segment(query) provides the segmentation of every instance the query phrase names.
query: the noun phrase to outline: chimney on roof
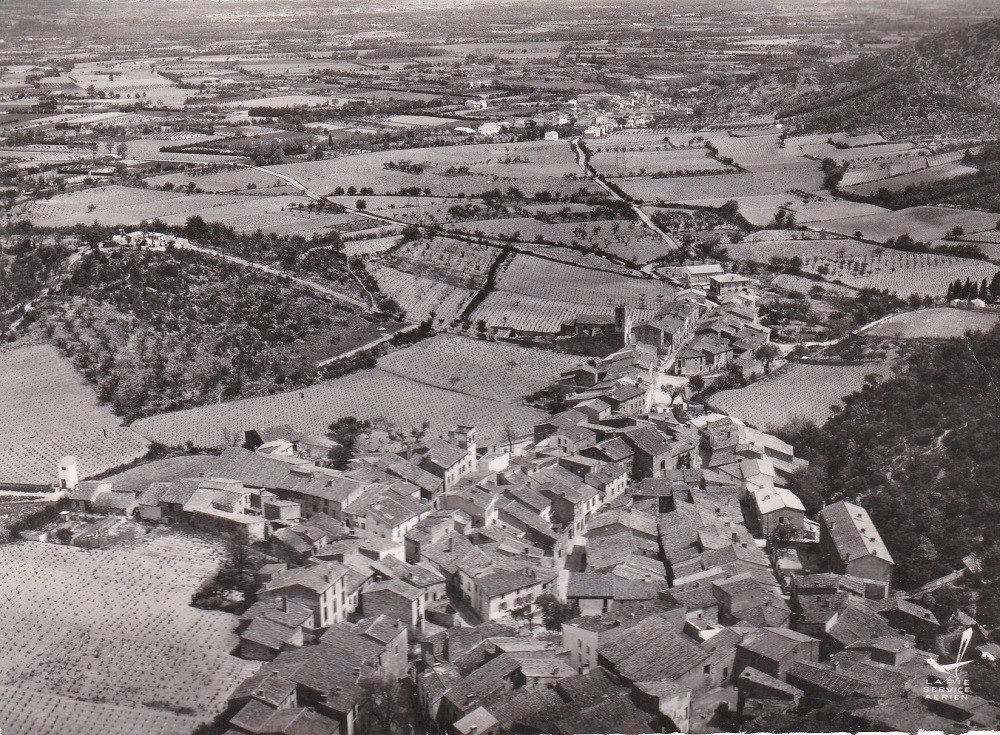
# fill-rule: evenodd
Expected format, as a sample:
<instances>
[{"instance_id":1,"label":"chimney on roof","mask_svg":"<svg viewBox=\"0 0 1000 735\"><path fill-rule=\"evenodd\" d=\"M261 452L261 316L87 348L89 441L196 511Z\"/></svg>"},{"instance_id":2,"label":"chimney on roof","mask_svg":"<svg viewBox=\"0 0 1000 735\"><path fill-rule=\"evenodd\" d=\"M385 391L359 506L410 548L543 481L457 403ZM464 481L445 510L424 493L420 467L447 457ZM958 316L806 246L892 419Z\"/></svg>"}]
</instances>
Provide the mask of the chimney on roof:
<instances>
[{"instance_id":1,"label":"chimney on roof","mask_svg":"<svg viewBox=\"0 0 1000 735\"><path fill-rule=\"evenodd\" d=\"M469 703L474 700L475 696L474 694L469 693L466 697L466 703Z\"/></svg>"},{"instance_id":2,"label":"chimney on roof","mask_svg":"<svg viewBox=\"0 0 1000 735\"><path fill-rule=\"evenodd\" d=\"M731 539L733 543L737 542L739 540L739 536L738 532L734 530L731 535Z\"/></svg>"},{"instance_id":3,"label":"chimney on roof","mask_svg":"<svg viewBox=\"0 0 1000 735\"><path fill-rule=\"evenodd\" d=\"M581 670L581 674L586 675L590 673L590 664L586 662L582 664Z\"/></svg>"},{"instance_id":4,"label":"chimney on roof","mask_svg":"<svg viewBox=\"0 0 1000 735\"><path fill-rule=\"evenodd\" d=\"M361 668L359 667L353 667L353 674L356 676L360 676L361 672Z\"/></svg>"},{"instance_id":5,"label":"chimney on roof","mask_svg":"<svg viewBox=\"0 0 1000 735\"><path fill-rule=\"evenodd\" d=\"M474 724L472 726L471 724L469 731L469 735L477 735L478 729L478 725Z\"/></svg>"},{"instance_id":6,"label":"chimney on roof","mask_svg":"<svg viewBox=\"0 0 1000 735\"><path fill-rule=\"evenodd\" d=\"M445 550L450 553L453 549L453 544L452 539L449 535L446 540Z\"/></svg>"},{"instance_id":7,"label":"chimney on roof","mask_svg":"<svg viewBox=\"0 0 1000 735\"><path fill-rule=\"evenodd\" d=\"M289 599L286 597L282 597L282 603L281 608L283 612L288 613L290 609Z\"/></svg>"}]
</instances>

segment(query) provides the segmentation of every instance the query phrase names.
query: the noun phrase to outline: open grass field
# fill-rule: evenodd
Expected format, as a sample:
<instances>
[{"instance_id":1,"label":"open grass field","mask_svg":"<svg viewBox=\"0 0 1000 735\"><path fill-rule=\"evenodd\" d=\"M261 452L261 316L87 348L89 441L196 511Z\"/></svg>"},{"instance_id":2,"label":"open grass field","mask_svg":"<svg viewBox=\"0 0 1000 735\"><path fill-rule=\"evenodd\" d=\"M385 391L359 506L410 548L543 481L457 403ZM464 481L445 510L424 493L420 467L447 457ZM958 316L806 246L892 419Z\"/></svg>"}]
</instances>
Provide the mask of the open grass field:
<instances>
[{"instance_id":1,"label":"open grass field","mask_svg":"<svg viewBox=\"0 0 1000 735\"><path fill-rule=\"evenodd\" d=\"M612 178L654 175L665 175L695 172L722 172L735 170L709 155L705 148L671 148L665 144L652 147L632 144L607 147L597 147L588 145L594 153L590 161L599 173Z\"/></svg>"},{"instance_id":2,"label":"open grass field","mask_svg":"<svg viewBox=\"0 0 1000 735\"><path fill-rule=\"evenodd\" d=\"M885 377L891 374L889 363L883 362L858 365L834 365L794 364L777 374L739 389L721 391L711 396L707 403L713 410L738 417L750 425L763 430L778 429L794 419L803 419L822 425L832 414L831 406L837 404L846 396L860 389L864 384L865 376L873 373Z\"/></svg>"},{"instance_id":3,"label":"open grass field","mask_svg":"<svg viewBox=\"0 0 1000 735\"><path fill-rule=\"evenodd\" d=\"M220 447L225 445L224 432L241 432L251 428L288 423L300 431L323 434L332 421L343 416L371 419L385 418L401 430L418 427L425 421L430 422L432 433L443 434L456 425L474 425L479 429L484 443L501 440L508 425L518 434L528 434L544 412L532 408L493 401L415 382L379 369L358 372L296 391L269 396L223 403L148 417L135 422L133 428L147 438L172 446L181 446L190 439L196 446Z\"/></svg>"},{"instance_id":4,"label":"open grass field","mask_svg":"<svg viewBox=\"0 0 1000 735\"><path fill-rule=\"evenodd\" d=\"M379 360L379 369L421 383L501 402L513 402L550 384L564 371L580 365L583 359L579 357L501 343L481 341L454 335L439 335L406 349L390 353Z\"/></svg>"},{"instance_id":5,"label":"open grass field","mask_svg":"<svg viewBox=\"0 0 1000 735\"><path fill-rule=\"evenodd\" d=\"M119 735L187 733L222 710L229 691L259 666L228 655L237 642L232 615L190 608L190 598L200 581L214 571L223 552L216 544L191 537L158 532L133 546L119 546L93 551L60 545L23 542L6 546L0 564L0 596L5 602L0 631L0 728L11 735Z\"/></svg>"},{"instance_id":6,"label":"open grass field","mask_svg":"<svg viewBox=\"0 0 1000 735\"><path fill-rule=\"evenodd\" d=\"M519 254L510 262L497 281L497 290L509 293L549 300L574 302L588 307L621 305L639 309L655 309L664 302L670 300L675 289L659 279L644 279L553 262L532 256Z\"/></svg>"},{"instance_id":7,"label":"open grass field","mask_svg":"<svg viewBox=\"0 0 1000 735\"><path fill-rule=\"evenodd\" d=\"M864 332L868 336L910 338L947 338L962 337L968 331L987 331L1000 323L1000 312L992 312L947 308L932 308L896 315Z\"/></svg>"},{"instance_id":8,"label":"open grass field","mask_svg":"<svg viewBox=\"0 0 1000 735\"><path fill-rule=\"evenodd\" d=\"M859 230L864 238L883 242L891 237L907 234L918 240L927 241L942 239L955 225L960 225L969 233L993 229L997 221L997 215L977 211L933 206L921 206L871 215L824 221L822 227L830 231L850 235Z\"/></svg>"}]
</instances>

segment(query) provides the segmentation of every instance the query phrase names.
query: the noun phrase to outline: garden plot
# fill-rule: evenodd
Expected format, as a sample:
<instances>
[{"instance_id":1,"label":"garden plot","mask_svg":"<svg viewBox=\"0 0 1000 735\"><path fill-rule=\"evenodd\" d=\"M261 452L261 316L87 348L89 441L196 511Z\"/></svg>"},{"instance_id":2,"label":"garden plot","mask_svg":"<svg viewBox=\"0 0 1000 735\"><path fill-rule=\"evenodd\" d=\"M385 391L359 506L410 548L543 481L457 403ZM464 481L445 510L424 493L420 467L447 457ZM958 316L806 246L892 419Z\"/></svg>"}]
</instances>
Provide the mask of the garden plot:
<instances>
[{"instance_id":1,"label":"garden plot","mask_svg":"<svg viewBox=\"0 0 1000 735\"><path fill-rule=\"evenodd\" d=\"M967 331L988 331L1000 323L1000 313L962 309L946 308L931 308L894 316L865 331L866 336L909 338L952 338L964 336Z\"/></svg>"},{"instance_id":2,"label":"garden plot","mask_svg":"<svg viewBox=\"0 0 1000 735\"><path fill-rule=\"evenodd\" d=\"M477 322L482 319L490 328L501 329L510 329L520 332L547 334L557 334L563 322L578 317L583 314L594 315L613 315L615 307L608 305L595 305L529 296L503 291L493 291L476 309L471 316L471 320ZM651 309L626 309L635 322L648 321L656 312Z\"/></svg>"},{"instance_id":3,"label":"garden plot","mask_svg":"<svg viewBox=\"0 0 1000 735\"><path fill-rule=\"evenodd\" d=\"M793 190L812 192L821 190L823 177L816 163L791 163L775 170L748 173L677 177L672 178L624 180L618 183L627 194L644 202L658 201L687 203L710 199L726 200L735 198L768 195Z\"/></svg>"},{"instance_id":4,"label":"garden plot","mask_svg":"<svg viewBox=\"0 0 1000 735\"><path fill-rule=\"evenodd\" d=\"M545 413L536 409L493 401L415 382L377 369L358 372L297 391L162 414L137 421L132 427L146 437L170 446L182 446L190 440L197 446L212 447L226 446L226 432L241 432L255 427L288 424L302 432L324 434L332 421L345 415L371 420L384 418L403 431L420 427L425 421L430 422L432 435L443 435L456 425L475 425L484 443L502 441L507 426L519 435L528 434Z\"/></svg>"},{"instance_id":5,"label":"garden plot","mask_svg":"<svg viewBox=\"0 0 1000 735\"><path fill-rule=\"evenodd\" d=\"M533 256L521 254L515 256L497 280L496 290L556 301L567 301L590 306L624 306L642 309L656 309L665 302L671 300L675 289L659 279L638 278L549 261Z\"/></svg>"},{"instance_id":6,"label":"garden plot","mask_svg":"<svg viewBox=\"0 0 1000 735\"><path fill-rule=\"evenodd\" d=\"M941 165L931 167L889 178L883 178L859 185L848 187L848 191L861 195L869 196L884 188L894 192L904 190L906 187L945 180L978 172L976 168L956 163L946 163Z\"/></svg>"},{"instance_id":7,"label":"garden plot","mask_svg":"<svg viewBox=\"0 0 1000 735\"><path fill-rule=\"evenodd\" d=\"M993 229L997 221L997 215L971 210L929 206L920 206L865 216L823 221L823 229L850 235L859 230L864 238L883 242L892 237L908 234L917 240L926 241L941 239L955 226L961 225L967 234Z\"/></svg>"},{"instance_id":8,"label":"garden plot","mask_svg":"<svg viewBox=\"0 0 1000 735\"><path fill-rule=\"evenodd\" d=\"M563 372L580 365L582 358L574 356L494 342L487 342L454 335L439 335L406 349L391 353L379 359L379 369L421 383L501 402L512 402L550 384Z\"/></svg>"},{"instance_id":9,"label":"garden plot","mask_svg":"<svg viewBox=\"0 0 1000 735\"><path fill-rule=\"evenodd\" d=\"M415 322L436 318L440 324L448 324L459 317L475 293L473 290L458 287L396 269L378 262L370 262L367 267L372 276L376 279L380 291L386 296L395 300L406 313L408 320Z\"/></svg>"},{"instance_id":10,"label":"garden plot","mask_svg":"<svg viewBox=\"0 0 1000 735\"><path fill-rule=\"evenodd\" d=\"M319 193L330 194L338 187L372 187L377 195L394 193L407 188L429 189L432 195L476 195L488 190L516 187L529 196L544 191L568 193L593 188L577 166L573 150L566 141L551 142L501 143L447 146L376 152L316 161L273 166L269 169L292 177ZM406 166L393 170L385 167L387 163Z\"/></svg>"},{"instance_id":11,"label":"garden plot","mask_svg":"<svg viewBox=\"0 0 1000 735\"><path fill-rule=\"evenodd\" d=\"M884 379L891 375L890 362L885 361L858 365L839 365L795 364L762 380L740 389L720 391L709 398L706 404L713 410L736 417L756 428L773 431L782 428L794 419L803 419L821 426L833 414L831 406L839 404L848 395L862 388L867 375L875 374Z\"/></svg>"},{"instance_id":12,"label":"garden plot","mask_svg":"<svg viewBox=\"0 0 1000 735\"><path fill-rule=\"evenodd\" d=\"M94 551L69 546L23 542L6 546L0 565L0 599L6 600L0 639L0 682L4 695L0 704L0 728L13 735L41 735L72 732L76 735L164 735L190 731L200 723L209 721L224 708L229 691L260 666L228 655L237 642L231 615L198 610L188 604L199 582L214 571L223 552L216 544L189 537L158 532L134 546L117 546Z\"/></svg>"}]
</instances>

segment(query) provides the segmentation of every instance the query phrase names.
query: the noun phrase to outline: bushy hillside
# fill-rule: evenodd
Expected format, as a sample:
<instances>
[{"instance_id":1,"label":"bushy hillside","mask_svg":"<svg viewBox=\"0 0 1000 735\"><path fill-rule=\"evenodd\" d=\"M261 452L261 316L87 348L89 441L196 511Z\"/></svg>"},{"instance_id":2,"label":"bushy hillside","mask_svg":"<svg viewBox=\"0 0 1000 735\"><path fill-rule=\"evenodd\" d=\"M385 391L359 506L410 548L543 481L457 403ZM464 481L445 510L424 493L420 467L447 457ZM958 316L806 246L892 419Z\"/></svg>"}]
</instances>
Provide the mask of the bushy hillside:
<instances>
[{"instance_id":1,"label":"bushy hillside","mask_svg":"<svg viewBox=\"0 0 1000 735\"><path fill-rule=\"evenodd\" d=\"M878 385L870 385L845 400L845 406L822 427L798 426L786 432L798 452L813 463L798 489L811 498L818 493L828 500L853 498L869 510L896 562L896 585L907 590L959 567L962 557L974 551L993 557L1000 553L1000 497L997 492L997 479L1000 475L1000 327L988 333L971 333L967 338L925 342L908 357L905 372Z\"/></svg>"},{"instance_id":2,"label":"bushy hillside","mask_svg":"<svg viewBox=\"0 0 1000 735\"><path fill-rule=\"evenodd\" d=\"M781 90L786 96L776 93L772 99L779 105L779 116L792 119L800 128L820 130L846 130L854 132L880 132L888 138L933 134L981 136L1000 132L1000 19L929 36L880 55L863 57L853 62L836 66L819 75L810 91Z\"/></svg>"}]
</instances>

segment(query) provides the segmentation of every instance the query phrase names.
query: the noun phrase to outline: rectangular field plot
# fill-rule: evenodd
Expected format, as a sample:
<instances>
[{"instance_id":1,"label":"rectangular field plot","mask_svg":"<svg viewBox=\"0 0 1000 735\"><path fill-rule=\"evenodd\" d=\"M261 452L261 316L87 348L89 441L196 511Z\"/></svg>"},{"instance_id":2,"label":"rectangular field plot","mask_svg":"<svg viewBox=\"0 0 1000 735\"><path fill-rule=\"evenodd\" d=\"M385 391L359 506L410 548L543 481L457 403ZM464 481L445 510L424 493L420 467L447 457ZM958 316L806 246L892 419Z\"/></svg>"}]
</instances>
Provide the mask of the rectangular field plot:
<instances>
[{"instance_id":1,"label":"rectangular field plot","mask_svg":"<svg viewBox=\"0 0 1000 735\"><path fill-rule=\"evenodd\" d=\"M791 163L776 170L760 172L652 179L621 180L620 187L630 195L645 202L689 202L707 199L720 199L724 200L741 197L771 195L791 190L818 191L822 186L822 176L816 163Z\"/></svg>"},{"instance_id":2,"label":"rectangular field plot","mask_svg":"<svg viewBox=\"0 0 1000 735\"><path fill-rule=\"evenodd\" d=\"M522 254L514 257L497 281L497 290L537 298L572 302L590 306L624 306L641 309L656 309L664 302L670 300L675 289L659 279L636 278L549 261L537 257Z\"/></svg>"},{"instance_id":3,"label":"rectangular field plot","mask_svg":"<svg viewBox=\"0 0 1000 735\"><path fill-rule=\"evenodd\" d=\"M502 402L511 402L548 385L564 371L581 364L582 358L541 350L494 342L486 342L453 335L439 335L407 349L391 353L379 359L379 369L421 383Z\"/></svg>"},{"instance_id":4,"label":"rectangular field plot","mask_svg":"<svg viewBox=\"0 0 1000 735\"><path fill-rule=\"evenodd\" d=\"M888 362L857 365L834 365L794 364L779 373L740 389L720 391L709 398L708 404L713 410L736 417L757 428L764 430L780 429L793 419L804 419L822 426L832 413L831 406L837 404L846 396L862 388L866 375L873 373L884 378L891 374Z\"/></svg>"},{"instance_id":5,"label":"rectangular field plot","mask_svg":"<svg viewBox=\"0 0 1000 735\"><path fill-rule=\"evenodd\" d=\"M70 434L47 440L29 442L0 448L0 483L50 485L56 482L57 463L61 457L68 455L76 456L79 460L79 472L82 479L122 466L144 456L149 448L149 442L128 427L116 428Z\"/></svg>"},{"instance_id":6,"label":"rectangular field plot","mask_svg":"<svg viewBox=\"0 0 1000 735\"><path fill-rule=\"evenodd\" d=\"M387 296L393 298L404 310L409 321L420 322L432 316L446 325L459 316L475 292L471 290L450 285L430 278L426 278L396 269L378 262L370 262L367 267L378 283L380 291Z\"/></svg>"},{"instance_id":7,"label":"rectangular field plot","mask_svg":"<svg viewBox=\"0 0 1000 735\"><path fill-rule=\"evenodd\" d=\"M715 158L711 158L706 148L671 148L666 143L655 146L622 145L595 150L591 162L600 173L610 177L651 176L698 172L723 172L733 169Z\"/></svg>"},{"instance_id":8,"label":"rectangular field plot","mask_svg":"<svg viewBox=\"0 0 1000 735\"><path fill-rule=\"evenodd\" d=\"M495 291L488 295L471 316L472 321L484 320L489 327L502 329L507 328L522 332L557 334L562 323L583 314L604 315L613 315L614 306L584 304L554 299L540 298L504 291ZM652 309L628 309L635 321L651 319L656 311Z\"/></svg>"},{"instance_id":9,"label":"rectangular field plot","mask_svg":"<svg viewBox=\"0 0 1000 735\"><path fill-rule=\"evenodd\" d=\"M232 615L191 608L190 598L200 581L213 572L224 553L217 545L195 538L158 532L133 546L118 546L95 551L60 545L25 542L8 545L0 562L0 595L6 602L0 639L0 728L11 735L56 735L63 732L81 735L167 735L190 731L223 710L228 692L260 666L228 655L237 642Z\"/></svg>"},{"instance_id":10,"label":"rectangular field plot","mask_svg":"<svg viewBox=\"0 0 1000 735\"><path fill-rule=\"evenodd\" d=\"M432 433L443 434L456 425L475 425L480 431L484 444L492 440L501 441L508 426L518 434L528 434L544 412L528 407L502 403L422 384L376 369L359 372L297 391L162 414L137 421L132 427L147 438L172 446L181 446L190 439L197 447L225 447L225 431L241 432L256 427L289 424L301 432L324 434L331 422L343 415L366 419L384 418L400 429L419 428L424 421L430 422Z\"/></svg>"},{"instance_id":11,"label":"rectangular field plot","mask_svg":"<svg viewBox=\"0 0 1000 735\"><path fill-rule=\"evenodd\" d=\"M918 240L927 241L941 239L956 225L961 225L967 234L992 229L997 222L997 215L965 209L928 206L921 206L872 215L825 221L823 225L824 229L850 235L859 230L865 238L883 242L891 237L907 234Z\"/></svg>"},{"instance_id":12,"label":"rectangular field plot","mask_svg":"<svg viewBox=\"0 0 1000 735\"><path fill-rule=\"evenodd\" d=\"M317 161L273 166L268 169L293 177L318 193L331 194L338 187L372 187L376 195L393 194L404 188L429 189L431 195L477 195L488 190L515 187L529 195L542 191L575 192L581 188L594 189L576 163L575 154L567 141L551 142L501 143L447 146L367 153ZM386 164L395 165L397 169L387 168Z\"/></svg>"},{"instance_id":13,"label":"rectangular field plot","mask_svg":"<svg viewBox=\"0 0 1000 735\"><path fill-rule=\"evenodd\" d=\"M893 191L900 191L909 186L945 180L977 172L977 168L956 163L947 163L942 165L932 167L893 177L876 180L871 182L849 187L849 191L856 194L871 195L883 188Z\"/></svg>"}]
</instances>

